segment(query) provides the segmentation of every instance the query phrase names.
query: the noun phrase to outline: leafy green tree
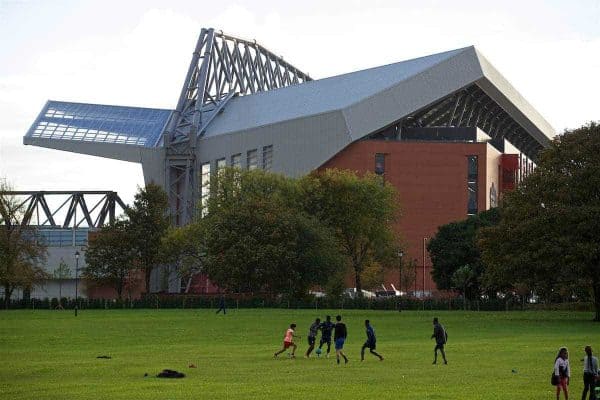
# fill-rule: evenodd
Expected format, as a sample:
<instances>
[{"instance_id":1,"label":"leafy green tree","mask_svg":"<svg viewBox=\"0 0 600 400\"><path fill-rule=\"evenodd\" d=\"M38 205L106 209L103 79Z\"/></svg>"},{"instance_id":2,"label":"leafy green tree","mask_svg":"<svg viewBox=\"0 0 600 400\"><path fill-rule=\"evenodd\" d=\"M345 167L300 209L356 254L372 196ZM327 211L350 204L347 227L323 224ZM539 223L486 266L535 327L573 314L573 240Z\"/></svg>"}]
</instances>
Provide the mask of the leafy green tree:
<instances>
[{"instance_id":1,"label":"leafy green tree","mask_svg":"<svg viewBox=\"0 0 600 400\"><path fill-rule=\"evenodd\" d=\"M204 246L202 227L197 222L180 227L173 227L168 230L161 243L162 258L165 262L177 265L177 269L179 274L182 279L191 279L195 274L207 272L203 266L206 255L206 250Z\"/></svg>"},{"instance_id":2,"label":"leafy green tree","mask_svg":"<svg viewBox=\"0 0 600 400\"><path fill-rule=\"evenodd\" d=\"M48 278L48 274L41 267L46 258L46 245L38 239L36 229L31 226L21 224L25 210L26 205L8 193L10 189L7 183L0 182L0 283L4 289L4 298L5 308L9 308L11 295L15 289L29 289L36 283Z\"/></svg>"},{"instance_id":3,"label":"leafy green tree","mask_svg":"<svg viewBox=\"0 0 600 400\"><path fill-rule=\"evenodd\" d=\"M475 271L468 265L464 265L456 270L452 275L452 279L453 287L460 292L463 296L464 300L464 308L466 311L466 295L467 291L470 287L476 283L476 279L477 277Z\"/></svg>"},{"instance_id":4,"label":"leafy green tree","mask_svg":"<svg viewBox=\"0 0 600 400\"><path fill-rule=\"evenodd\" d=\"M132 206L127 208L126 214L130 222L128 228L131 232L131 244L136 250L139 261L139 265L145 274L145 289L146 293L150 293L150 278L152 270L163 261L161 258L161 241L168 231L170 223L168 199L167 195L161 187L155 184L151 183L139 189L135 196L134 201Z\"/></svg>"},{"instance_id":5,"label":"leafy green tree","mask_svg":"<svg viewBox=\"0 0 600 400\"><path fill-rule=\"evenodd\" d=\"M329 229L300 208L298 184L296 180L258 170L244 171L237 169L224 169L211 183L211 195L205 202L204 217L194 222L195 227L189 229L192 245L183 245L199 258L202 267L214 283L226 290L240 292L257 292L284 293L294 296L304 295L310 287L326 281L329 276L342 267L337 244Z\"/></svg>"},{"instance_id":6,"label":"leafy green tree","mask_svg":"<svg viewBox=\"0 0 600 400\"><path fill-rule=\"evenodd\" d=\"M474 275L472 281L464 294L469 298L474 298L482 292L481 277L485 268L476 242L477 232L483 227L496 225L500 219L498 208L493 208L470 217L465 220L451 223L441 226L435 236L429 240L427 246L432 262L432 276L438 288L444 290L454 289L453 276L458 269L465 265L469 265Z\"/></svg>"},{"instance_id":7,"label":"leafy green tree","mask_svg":"<svg viewBox=\"0 0 600 400\"><path fill-rule=\"evenodd\" d=\"M70 270L69 266L63 261L62 257L59 265L54 269L53 273L53 277L58 280L59 285L59 289L58 308L62 308L62 288L63 280L70 277Z\"/></svg>"},{"instance_id":8,"label":"leafy green tree","mask_svg":"<svg viewBox=\"0 0 600 400\"><path fill-rule=\"evenodd\" d=\"M397 195L393 186L384 184L379 176L368 173L361 177L350 171L330 169L311 174L301 179L302 196L305 210L330 227L334 233L346 259L347 268L353 272L358 295L362 297L362 275L368 265L378 261L381 265L393 265L396 259L396 252L398 240L392 226L399 214Z\"/></svg>"},{"instance_id":9,"label":"leafy green tree","mask_svg":"<svg viewBox=\"0 0 600 400\"><path fill-rule=\"evenodd\" d=\"M560 292L562 288L575 284L589 288L593 294L595 309L595 320L600 322L600 221L600 125L592 122L584 126L556 137L549 148L540 154L538 167L512 192L505 197L502 206L502 217L499 225L482 231L480 242L483 258L489 268L486 272L488 282L495 280L507 285L525 284L531 288L545 293Z\"/></svg>"},{"instance_id":10,"label":"leafy green tree","mask_svg":"<svg viewBox=\"0 0 600 400\"><path fill-rule=\"evenodd\" d=\"M112 225L102 228L99 232L89 243L88 248L85 254L87 267L84 269L83 276L86 279L98 285L107 285L112 287L116 290L119 301L122 299L123 291L128 288L135 286L136 276L135 271L138 267L134 264L137 259L137 254L136 249L131 246L132 240L132 235L128 220L119 220Z\"/></svg>"}]
</instances>

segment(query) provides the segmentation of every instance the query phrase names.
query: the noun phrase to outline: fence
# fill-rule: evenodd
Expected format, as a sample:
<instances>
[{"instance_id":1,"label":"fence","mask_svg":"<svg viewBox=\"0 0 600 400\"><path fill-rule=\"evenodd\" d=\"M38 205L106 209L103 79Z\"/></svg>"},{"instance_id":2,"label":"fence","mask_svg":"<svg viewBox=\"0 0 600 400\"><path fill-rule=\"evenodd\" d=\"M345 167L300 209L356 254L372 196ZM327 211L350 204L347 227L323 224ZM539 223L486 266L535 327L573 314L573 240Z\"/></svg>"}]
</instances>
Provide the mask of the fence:
<instances>
[{"instance_id":1,"label":"fence","mask_svg":"<svg viewBox=\"0 0 600 400\"><path fill-rule=\"evenodd\" d=\"M225 297L227 308L266 308L289 309L343 309L400 310L455 310L488 311L543 310L586 311L593 311L593 304L588 302L540 304L524 304L516 298L510 297L502 299L490 299L464 302L462 298L435 298L422 300L414 298L402 298L392 297L368 299L343 297L339 298L315 298L295 299L260 297ZM219 304L219 298L213 297L182 295L150 295L140 299L111 300L107 299L78 299L79 309L165 309L216 308ZM74 309L76 300L64 298L59 302L57 298L40 300L34 299L12 301L9 308L14 309Z\"/></svg>"}]
</instances>

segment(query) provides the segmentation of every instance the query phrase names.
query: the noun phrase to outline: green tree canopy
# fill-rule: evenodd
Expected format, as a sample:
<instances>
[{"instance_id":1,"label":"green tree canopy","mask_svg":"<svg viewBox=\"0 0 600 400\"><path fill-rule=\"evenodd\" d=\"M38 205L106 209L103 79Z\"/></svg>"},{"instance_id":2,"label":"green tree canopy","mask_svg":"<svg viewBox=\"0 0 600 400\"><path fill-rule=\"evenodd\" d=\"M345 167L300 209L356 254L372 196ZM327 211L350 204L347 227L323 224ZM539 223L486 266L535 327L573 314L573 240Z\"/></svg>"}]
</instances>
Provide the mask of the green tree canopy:
<instances>
[{"instance_id":1,"label":"green tree canopy","mask_svg":"<svg viewBox=\"0 0 600 400\"><path fill-rule=\"evenodd\" d=\"M170 225L170 221L167 195L161 187L155 184L151 183L142 188L139 188L135 196L134 201L132 206L126 209L126 214L130 222L128 226L131 236L131 244L135 249L139 262L139 266L144 270L145 276L145 289L146 293L150 293L150 277L153 269L162 262L161 243L162 238L166 235Z\"/></svg>"},{"instance_id":2,"label":"green tree canopy","mask_svg":"<svg viewBox=\"0 0 600 400\"><path fill-rule=\"evenodd\" d=\"M435 236L428 242L427 246L432 262L432 277L439 289L448 290L455 288L453 281L453 276L458 269L469 264L474 276L467 288L465 295L471 299L477 296L482 292L481 278L484 268L476 241L477 232L483 227L496 225L500 218L498 209L493 208L470 217L465 220L451 223L441 226Z\"/></svg>"},{"instance_id":3,"label":"green tree canopy","mask_svg":"<svg viewBox=\"0 0 600 400\"><path fill-rule=\"evenodd\" d=\"M6 309L10 304L10 299L15 289L29 289L36 283L48 278L48 274L41 267L46 258L46 246L38 237L35 227L21 224L26 204L6 193L11 190L6 183L0 182L0 282L4 289L4 300Z\"/></svg>"},{"instance_id":4,"label":"green tree canopy","mask_svg":"<svg viewBox=\"0 0 600 400\"><path fill-rule=\"evenodd\" d=\"M329 169L311 174L301 179L302 198L305 210L330 227L333 231L345 256L348 269L353 272L358 296L362 295L362 279L366 267L377 262L384 266L395 263L398 240L392 226L399 214L397 194L393 186L384 184L381 177L370 173L361 177L350 171Z\"/></svg>"},{"instance_id":5,"label":"green tree canopy","mask_svg":"<svg viewBox=\"0 0 600 400\"><path fill-rule=\"evenodd\" d=\"M211 181L211 196L205 201L203 212L204 216L193 223L194 228L183 228L193 235L195 246L189 242L183 247L204 258L199 262L212 281L220 287L235 292L259 292L286 293L295 296L304 295L311 286L323 283L341 266L337 243L330 231L315 218L304 212L300 206L298 184L296 180L258 170L244 171L237 169L224 169Z\"/></svg>"},{"instance_id":6,"label":"green tree canopy","mask_svg":"<svg viewBox=\"0 0 600 400\"><path fill-rule=\"evenodd\" d=\"M502 217L499 225L482 231L480 242L483 259L487 266L486 279L508 285L525 284L530 288L545 292L559 291L563 288L575 284L590 288L593 294L596 312L595 320L600 322L600 230L600 125L592 122L578 129L567 131L553 140L550 148L541 153L537 168L511 193L506 196L502 204Z\"/></svg>"},{"instance_id":7,"label":"green tree canopy","mask_svg":"<svg viewBox=\"0 0 600 400\"><path fill-rule=\"evenodd\" d=\"M83 277L98 285L107 285L112 287L116 290L119 301L121 300L124 290L133 288L136 284L136 277L134 271L137 267L135 264L137 257L136 249L131 246L132 240L132 235L128 220L119 220L112 225L102 228L94 238L89 241L89 245L85 255L87 267L84 269Z\"/></svg>"}]
</instances>

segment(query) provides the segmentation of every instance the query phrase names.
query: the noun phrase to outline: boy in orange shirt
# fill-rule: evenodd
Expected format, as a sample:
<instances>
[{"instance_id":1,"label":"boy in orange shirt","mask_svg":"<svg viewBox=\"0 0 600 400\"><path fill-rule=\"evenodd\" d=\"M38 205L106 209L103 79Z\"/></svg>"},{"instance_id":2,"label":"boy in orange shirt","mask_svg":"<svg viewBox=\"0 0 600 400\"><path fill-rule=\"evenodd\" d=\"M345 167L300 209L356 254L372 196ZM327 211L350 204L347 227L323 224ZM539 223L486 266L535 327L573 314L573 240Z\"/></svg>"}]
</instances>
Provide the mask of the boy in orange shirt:
<instances>
[{"instance_id":1,"label":"boy in orange shirt","mask_svg":"<svg viewBox=\"0 0 600 400\"><path fill-rule=\"evenodd\" d=\"M301 338L295 334L296 324L291 324L287 330L285 334L283 344L283 348L279 351L273 354L275 358L280 354L284 352L291 347L292 349L291 357L295 359L295 352L298 346L294 342L295 337Z\"/></svg>"}]
</instances>

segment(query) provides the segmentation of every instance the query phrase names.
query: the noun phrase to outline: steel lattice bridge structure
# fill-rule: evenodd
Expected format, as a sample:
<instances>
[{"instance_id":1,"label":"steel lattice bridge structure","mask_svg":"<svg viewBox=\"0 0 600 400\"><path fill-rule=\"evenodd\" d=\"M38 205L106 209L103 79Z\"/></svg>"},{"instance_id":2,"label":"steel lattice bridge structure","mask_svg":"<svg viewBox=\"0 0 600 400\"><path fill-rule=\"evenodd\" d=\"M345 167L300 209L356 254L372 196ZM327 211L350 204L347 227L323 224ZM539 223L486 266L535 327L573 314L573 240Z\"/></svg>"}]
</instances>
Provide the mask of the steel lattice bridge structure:
<instances>
[{"instance_id":1,"label":"steel lattice bridge structure","mask_svg":"<svg viewBox=\"0 0 600 400\"><path fill-rule=\"evenodd\" d=\"M98 229L108 224L113 224L118 216L118 212L126 210L126 206L116 192L110 191L0 191L0 202L6 199L14 201L20 211L17 215L12 215L11 224L24 226L31 225L41 228L59 229L80 228ZM1 218L4 222L7 217Z\"/></svg>"},{"instance_id":2,"label":"steel lattice bridge structure","mask_svg":"<svg viewBox=\"0 0 600 400\"><path fill-rule=\"evenodd\" d=\"M487 60L477 49L472 46L327 78L316 80L257 43L210 29L202 29L192 56L176 106L173 110L48 101L24 137L25 144L133 162L142 163L145 181L159 184L167 191L174 223L181 226L192 220L198 200L203 196L203 184L210 172L227 165L251 169L261 168L290 176L300 176L320 167L352 143L364 140L404 141L422 128L472 128L482 132L499 152L503 152L507 142L516 147L527 164L535 162L539 151L548 146L556 131Z\"/></svg>"}]
</instances>

